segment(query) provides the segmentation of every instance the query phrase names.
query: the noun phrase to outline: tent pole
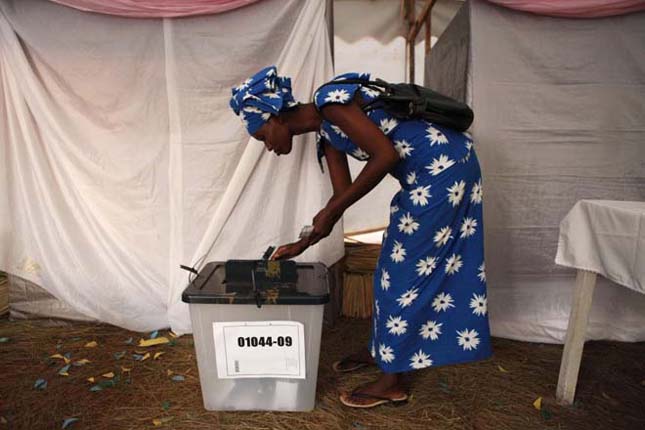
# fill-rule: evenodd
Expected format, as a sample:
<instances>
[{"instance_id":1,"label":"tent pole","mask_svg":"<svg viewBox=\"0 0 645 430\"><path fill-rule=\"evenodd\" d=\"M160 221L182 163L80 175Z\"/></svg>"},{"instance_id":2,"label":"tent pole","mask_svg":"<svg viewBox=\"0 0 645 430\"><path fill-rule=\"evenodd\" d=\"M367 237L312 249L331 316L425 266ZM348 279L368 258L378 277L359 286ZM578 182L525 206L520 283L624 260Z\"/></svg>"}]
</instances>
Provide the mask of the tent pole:
<instances>
[{"instance_id":1,"label":"tent pole","mask_svg":"<svg viewBox=\"0 0 645 430\"><path fill-rule=\"evenodd\" d=\"M408 36L406 39L407 54L408 72L409 70L408 79L409 84L414 82L415 68L414 41L414 39L411 40L409 36L413 32L415 24L415 0L404 0L404 18L407 22Z\"/></svg>"},{"instance_id":2,"label":"tent pole","mask_svg":"<svg viewBox=\"0 0 645 430\"><path fill-rule=\"evenodd\" d=\"M408 50L409 78L409 83L414 83L415 73L415 57L414 52L415 40L424 23L426 24L426 54L429 50L429 43L431 27L431 12L436 0L427 0L427 1L421 13L416 17L414 6L414 2L413 0L406 3L407 4L406 8L408 25L408 33L406 41Z\"/></svg>"},{"instance_id":3,"label":"tent pole","mask_svg":"<svg viewBox=\"0 0 645 430\"><path fill-rule=\"evenodd\" d=\"M327 24L329 41L330 45L332 64L335 68L335 57L334 34L334 0L326 0L325 18Z\"/></svg>"},{"instance_id":4,"label":"tent pole","mask_svg":"<svg viewBox=\"0 0 645 430\"><path fill-rule=\"evenodd\" d=\"M431 49L431 39L432 19L432 15L433 14L429 13L426 18L425 25L425 52L426 56L430 53Z\"/></svg>"}]
</instances>

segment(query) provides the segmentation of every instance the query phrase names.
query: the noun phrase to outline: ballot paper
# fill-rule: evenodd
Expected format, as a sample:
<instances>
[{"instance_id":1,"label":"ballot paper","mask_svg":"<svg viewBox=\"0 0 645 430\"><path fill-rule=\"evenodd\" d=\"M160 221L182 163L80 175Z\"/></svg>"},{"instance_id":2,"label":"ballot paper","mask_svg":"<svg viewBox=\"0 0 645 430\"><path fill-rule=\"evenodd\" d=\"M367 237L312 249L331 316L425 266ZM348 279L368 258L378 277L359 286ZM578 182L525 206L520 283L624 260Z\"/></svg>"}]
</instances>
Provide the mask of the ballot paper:
<instances>
[{"instance_id":1,"label":"ballot paper","mask_svg":"<svg viewBox=\"0 0 645 430\"><path fill-rule=\"evenodd\" d=\"M302 323L293 321L238 321L236 322L213 322L213 331L218 378L281 378L304 379L306 378L304 327Z\"/></svg>"}]
</instances>

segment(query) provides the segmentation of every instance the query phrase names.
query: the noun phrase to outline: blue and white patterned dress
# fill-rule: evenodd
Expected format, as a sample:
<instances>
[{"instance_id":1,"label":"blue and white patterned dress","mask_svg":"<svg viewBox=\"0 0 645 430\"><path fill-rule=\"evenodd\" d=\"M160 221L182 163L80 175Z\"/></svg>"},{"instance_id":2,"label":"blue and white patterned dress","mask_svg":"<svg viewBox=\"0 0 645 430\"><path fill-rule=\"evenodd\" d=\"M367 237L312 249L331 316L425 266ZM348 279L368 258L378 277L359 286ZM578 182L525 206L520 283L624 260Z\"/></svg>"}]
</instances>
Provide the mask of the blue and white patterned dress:
<instances>
[{"instance_id":1,"label":"blue and white patterned dress","mask_svg":"<svg viewBox=\"0 0 645 430\"><path fill-rule=\"evenodd\" d=\"M486 284L483 245L482 192L480 169L470 136L446 127L420 120L400 121L378 108L367 115L391 140L401 159L392 173L402 186L391 201L389 226L386 231L374 278L374 308L370 350L383 372L401 372L433 366L452 364L485 359L491 355L490 337L487 313ZM358 93L364 101L371 101L378 93L359 84L343 84L342 79L370 79L368 74L347 73L339 76L316 92L315 104L319 109L330 103L349 104ZM369 155L350 141L340 128L324 120L319 134L335 148L361 160L367 160Z\"/></svg>"}]
</instances>

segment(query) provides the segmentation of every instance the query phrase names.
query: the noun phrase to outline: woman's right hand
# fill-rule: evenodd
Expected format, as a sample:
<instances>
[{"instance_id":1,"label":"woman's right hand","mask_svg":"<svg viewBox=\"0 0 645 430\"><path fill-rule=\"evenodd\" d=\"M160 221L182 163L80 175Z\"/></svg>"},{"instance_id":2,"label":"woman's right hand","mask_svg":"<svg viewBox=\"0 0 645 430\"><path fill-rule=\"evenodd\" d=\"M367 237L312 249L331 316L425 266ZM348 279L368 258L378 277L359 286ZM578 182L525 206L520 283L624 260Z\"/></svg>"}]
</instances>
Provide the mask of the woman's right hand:
<instances>
[{"instance_id":1,"label":"woman's right hand","mask_svg":"<svg viewBox=\"0 0 645 430\"><path fill-rule=\"evenodd\" d=\"M318 212L314 218L312 224L313 230L308 239L308 244L311 245L315 244L330 234L334 226L342 216L343 212L335 207L333 198L327 206Z\"/></svg>"}]
</instances>

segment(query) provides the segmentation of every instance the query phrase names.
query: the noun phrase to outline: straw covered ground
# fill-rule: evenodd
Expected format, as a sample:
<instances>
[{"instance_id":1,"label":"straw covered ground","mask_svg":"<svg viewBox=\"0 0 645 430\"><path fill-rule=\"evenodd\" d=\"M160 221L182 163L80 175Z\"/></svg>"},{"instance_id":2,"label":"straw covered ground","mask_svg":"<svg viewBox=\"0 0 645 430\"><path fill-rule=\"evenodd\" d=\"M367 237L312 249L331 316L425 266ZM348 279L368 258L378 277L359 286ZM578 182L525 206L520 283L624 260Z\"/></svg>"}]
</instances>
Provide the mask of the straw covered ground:
<instances>
[{"instance_id":1,"label":"straw covered ground","mask_svg":"<svg viewBox=\"0 0 645 430\"><path fill-rule=\"evenodd\" d=\"M55 327L43 322L13 322L3 319L0 324L0 429L60 429L67 418L79 419L67 422L67 428L100 430L161 428L174 429L288 429L298 430L435 429L527 430L532 429L645 429L645 343L590 342L586 345L576 403L572 408L555 405L554 395L562 347L494 339L494 359L480 363L423 370L410 379L411 400L403 406L386 406L370 410L349 410L337 400L339 390L351 388L374 377L376 371L368 370L340 377L330 369L331 363L349 351L363 346L367 341L368 323L362 320L341 319L333 329L325 326L318 382L318 404L312 413L232 412L208 412L203 410L192 336L184 336L175 340L163 331L157 336L169 338L170 343L147 347L136 345L142 335L111 326L76 323ZM541 411L532 404L542 396Z\"/></svg>"}]
</instances>

